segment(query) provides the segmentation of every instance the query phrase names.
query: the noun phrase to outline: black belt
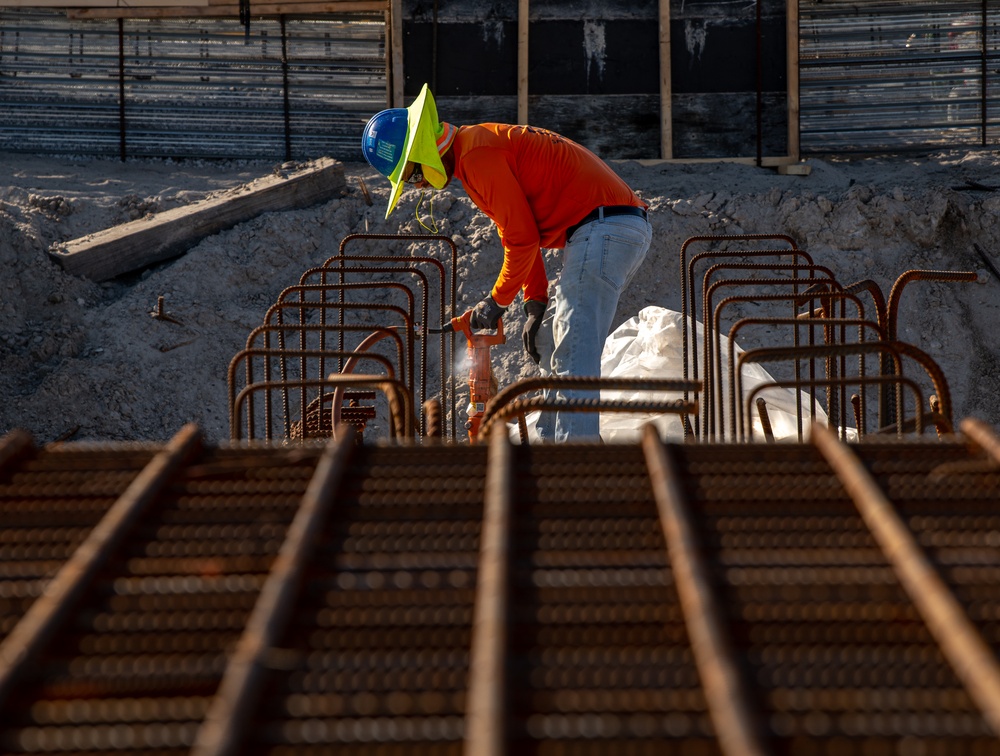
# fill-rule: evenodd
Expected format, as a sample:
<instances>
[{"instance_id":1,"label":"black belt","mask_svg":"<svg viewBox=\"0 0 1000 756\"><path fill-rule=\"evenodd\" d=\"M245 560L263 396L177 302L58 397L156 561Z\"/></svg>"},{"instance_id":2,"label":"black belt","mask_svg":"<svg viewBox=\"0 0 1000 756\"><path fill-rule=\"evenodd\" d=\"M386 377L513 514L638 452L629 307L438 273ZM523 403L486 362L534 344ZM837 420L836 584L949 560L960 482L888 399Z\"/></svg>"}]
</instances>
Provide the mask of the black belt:
<instances>
[{"instance_id":1,"label":"black belt","mask_svg":"<svg viewBox=\"0 0 1000 756\"><path fill-rule=\"evenodd\" d=\"M647 211L639 206L608 206L600 207L594 210L577 223L567 228L566 233L566 238L569 239L577 229L584 225L600 219L602 216L607 217L629 215L647 218Z\"/></svg>"}]
</instances>

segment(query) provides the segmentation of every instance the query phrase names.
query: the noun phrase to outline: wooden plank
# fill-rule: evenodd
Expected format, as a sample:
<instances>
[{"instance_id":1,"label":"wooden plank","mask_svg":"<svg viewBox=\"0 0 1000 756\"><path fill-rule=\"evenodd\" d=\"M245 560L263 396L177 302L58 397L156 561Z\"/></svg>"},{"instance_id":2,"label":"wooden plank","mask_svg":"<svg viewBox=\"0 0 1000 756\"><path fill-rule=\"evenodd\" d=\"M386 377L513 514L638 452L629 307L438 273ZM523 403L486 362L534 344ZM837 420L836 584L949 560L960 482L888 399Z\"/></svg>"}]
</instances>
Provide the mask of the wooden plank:
<instances>
[{"instance_id":1,"label":"wooden plank","mask_svg":"<svg viewBox=\"0 0 1000 756\"><path fill-rule=\"evenodd\" d=\"M529 48L530 4L529 0L519 0L518 5L517 75L517 124L529 125L528 103L529 87Z\"/></svg>"},{"instance_id":2,"label":"wooden plank","mask_svg":"<svg viewBox=\"0 0 1000 756\"><path fill-rule=\"evenodd\" d=\"M389 60L390 67L387 78L390 83L391 89L389 101L393 107L405 107L404 100L403 39L403 21L402 0L391 0L388 7L387 32L390 39Z\"/></svg>"},{"instance_id":3,"label":"wooden plank","mask_svg":"<svg viewBox=\"0 0 1000 756\"><path fill-rule=\"evenodd\" d=\"M182 254L204 238L251 219L264 212L297 209L311 206L339 195L346 185L342 163L324 157L288 177L267 176L213 198L127 223L65 243L50 250L49 254L68 272L97 281L104 281Z\"/></svg>"},{"instance_id":4,"label":"wooden plank","mask_svg":"<svg viewBox=\"0 0 1000 756\"><path fill-rule=\"evenodd\" d=\"M664 159L671 159L673 155L672 104L672 81L670 23L670 0L659 0L659 58L660 64L661 142L660 156Z\"/></svg>"},{"instance_id":5,"label":"wooden plank","mask_svg":"<svg viewBox=\"0 0 1000 756\"><path fill-rule=\"evenodd\" d=\"M186 18L239 17L239 3L211 4L203 6L194 5L189 2L185 5L176 7L114 8L68 8L67 17L71 19L135 18ZM289 15L316 15L330 13L381 12L387 10L388 0L326 0L322 2L310 2L251 4L251 17ZM58 7L68 7L64 0Z\"/></svg>"}]
</instances>

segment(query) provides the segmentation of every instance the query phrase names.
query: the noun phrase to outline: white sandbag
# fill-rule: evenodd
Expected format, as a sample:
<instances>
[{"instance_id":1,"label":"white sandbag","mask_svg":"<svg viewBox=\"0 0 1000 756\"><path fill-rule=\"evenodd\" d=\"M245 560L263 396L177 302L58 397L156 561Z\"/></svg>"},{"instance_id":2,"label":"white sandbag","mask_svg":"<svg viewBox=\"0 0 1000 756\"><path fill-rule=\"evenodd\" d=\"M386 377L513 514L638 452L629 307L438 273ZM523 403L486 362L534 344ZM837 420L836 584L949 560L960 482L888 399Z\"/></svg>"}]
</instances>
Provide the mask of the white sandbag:
<instances>
[{"instance_id":1,"label":"white sandbag","mask_svg":"<svg viewBox=\"0 0 1000 756\"><path fill-rule=\"evenodd\" d=\"M682 313L653 306L644 309L609 335L603 351L601 372L603 377L684 378L683 364ZM680 417L671 414L602 412L601 417L601 437L606 442L636 442L645 423L654 422L664 440L679 440L684 437ZM805 393L783 388L768 388L756 393L765 400L775 440L798 438L796 397L800 396L803 431L807 435L810 418L810 399ZM720 342L722 357L723 407L716 412L716 432L723 426L726 432L725 440L735 440L730 435L728 366L729 362L728 339L723 337ZM744 366L742 372L742 398L738 411L745 412L746 399L761 384L773 382L773 378L759 365L751 363ZM603 391L602 398L648 400L681 397L680 392L673 395L662 392ZM754 439L760 442L765 437L758 413L749 413L753 419ZM817 403L816 418L825 425L828 417ZM697 325L698 347L703 344L704 333L700 321ZM689 352L689 377L694 375L692 356ZM736 358L744 351L736 344ZM703 360L702 349L699 348L699 364ZM702 375L704 371L700 364L697 374Z\"/></svg>"}]
</instances>

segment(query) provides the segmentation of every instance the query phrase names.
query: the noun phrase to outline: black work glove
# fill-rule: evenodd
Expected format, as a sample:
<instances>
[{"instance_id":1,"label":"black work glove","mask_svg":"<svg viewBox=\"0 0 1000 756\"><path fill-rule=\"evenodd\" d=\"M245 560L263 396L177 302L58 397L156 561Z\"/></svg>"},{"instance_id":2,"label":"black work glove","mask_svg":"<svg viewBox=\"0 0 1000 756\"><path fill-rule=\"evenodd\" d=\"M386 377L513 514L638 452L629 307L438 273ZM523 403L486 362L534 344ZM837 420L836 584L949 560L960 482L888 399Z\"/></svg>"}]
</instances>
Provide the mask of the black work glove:
<instances>
[{"instance_id":1,"label":"black work glove","mask_svg":"<svg viewBox=\"0 0 1000 756\"><path fill-rule=\"evenodd\" d=\"M506 308L499 306L491 296L487 296L482 300L473 308L470 323L471 328L478 330L485 329L496 330L497 323L506 311Z\"/></svg>"},{"instance_id":2,"label":"black work glove","mask_svg":"<svg viewBox=\"0 0 1000 756\"><path fill-rule=\"evenodd\" d=\"M540 364L540 356L535 343L536 336L541 325L547 303L534 300L528 300L524 302L524 310L527 316L523 329L522 334L524 349L534 361L536 364Z\"/></svg>"}]
</instances>

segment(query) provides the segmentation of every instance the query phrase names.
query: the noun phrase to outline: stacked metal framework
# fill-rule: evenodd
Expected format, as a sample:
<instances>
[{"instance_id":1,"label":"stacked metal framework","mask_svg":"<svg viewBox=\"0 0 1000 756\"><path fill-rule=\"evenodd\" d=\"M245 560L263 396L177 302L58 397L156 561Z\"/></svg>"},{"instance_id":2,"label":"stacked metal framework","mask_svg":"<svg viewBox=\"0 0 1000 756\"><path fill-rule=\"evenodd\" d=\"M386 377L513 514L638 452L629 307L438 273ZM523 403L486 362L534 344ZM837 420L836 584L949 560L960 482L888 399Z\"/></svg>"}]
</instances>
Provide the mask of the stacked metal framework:
<instances>
[{"instance_id":1,"label":"stacked metal framework","mask_svg":"<svg viewBox=\"0 0 1000 756\"><path fill-rule=\"evenodd\" d=\"M995 146L1000 138L1000 79L997 74L1000 57L1000 8L990 0L891 0L851 5L813 0L799 0L799 103L800 141L803 153L840 152Z\"/></svg>"},{"instance_id":2,"label":"stacked metal framework","mask_svg":"<svg viewBox=\"0 0 1000 756\"><path fill-rule=\"evenodd\" d=\"M382 13L258 19L248 31L235 19L147 19L67 21L60 12L3 8L0 19L0 149L12 152L82 154L119 157L238 158L299 159L324 155L355 159L361 126L385 101L385 23Z\"/></svg>"},{"instance_id":3,"label":"stacked metal framework","mask_svg":"<svg viewBox=\"0 0 1000 756\"><path fill-rule=\"evenodd\" d=\"M873 280L840 283L830 269L820 265L790 237L781 233L690 237L680 246L679 273L682 301L683 378L699 382L700 412L684 435L702 440L774 441L768 410L769 403L783 404L795 424L795 437L801 441L812 418L818 418L845 438L865 436L870 433L922 433L933 428L946 434L954 430L950 393L944 371L928 353L899 339L900 302L907 287L919 282L974 282L978 275L973 271L909 270L898 276L887 296ZM771 345L743 351L738 344L752 329L763 329ZM744 315L748 305L754 316Z\"/></svg>"},{"instance_id":4,"label":"stacked metal framework","mask_svg":"<svg viewBox=\"0 0 1000 756\"><path fill-rule=\"evenodd\" d=\"M793 753L797 754L1000 753L1000 616L1000 438L980 421L967 419L956 436L843 442L822 428L805 444L663 443L650 425L640 444L517 446L499 426L484 445L358 445L350 433L324 444L209 446L192 425L163 445L36 444L18 431L0 439L0 608L0 750L5 753L144 754L514 754Z\"/></svg>"},{"instance_id":5,"label":"stacked metal framework","mask_svg":"<svg viewBox=\"0 0 1000 756\"><path fill-rule=\"evenodd\" d=\"M234 440L316 439L330 437L339 423L350 423L363 432L371 420L380 419L382 436L405 437L436 435L456 439L455 333L431 335L455 315L457 249L450 237L435 235L352 234L344 238L336 255L302 274L298 283L283 290L264 316L263 323L249 334L245 348L232 358L228 371L230 436ZM378 243L380 254L359 254L359 243Z\"/></svg>"}]
</instances>

